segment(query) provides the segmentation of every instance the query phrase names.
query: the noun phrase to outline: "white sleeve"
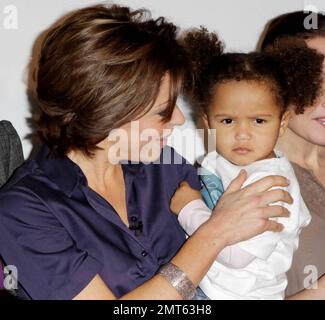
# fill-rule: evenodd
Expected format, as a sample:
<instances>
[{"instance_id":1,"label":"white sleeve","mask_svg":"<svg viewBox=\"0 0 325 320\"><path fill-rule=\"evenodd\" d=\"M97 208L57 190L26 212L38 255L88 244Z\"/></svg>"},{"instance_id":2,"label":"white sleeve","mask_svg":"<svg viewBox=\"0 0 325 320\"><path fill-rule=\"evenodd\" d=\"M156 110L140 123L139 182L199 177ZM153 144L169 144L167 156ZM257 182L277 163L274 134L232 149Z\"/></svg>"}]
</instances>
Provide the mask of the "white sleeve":
<instances>
[{"instance_id":1,"label":"white sleeve","mask_svg":"<svg viewBox=\"0 0 325 320\"><path fill-rule=\"evenodd\" d=\"M244 268L256 258L255 256L243 249L238 246L238 244L228 246L223 249L219 254L216 260L220 263L228 267L236 269L240 269Z\"/></svg>"},{"instance_id":2,"label":"white sleeve","mask_svg":"<svg viewBox=\"0 0 325 320\"><path fill-rule=\"evenodd\" d=\"M180 224L185 231L188 235L192 235L195 231L198 228L205 222L209 219L211 215L211 211L205 204L202 199L197 199L190 202L185 206L182 209L178 215L178 220Z\"/></svg>"},{"instance_id":3,"label":"white sleeve","mask_svg":"<svg viewBox=\"0 0 325 320\"><path fill-rule=\"evenodd\" d=\"M211 217L211 211L205 204L202 200L198 199L199 200L194 200L187 204L180 212L178 216L178 219L181 225L188 235L192 235L195 231L199 227ZM255 257L235 244L230 246L225 247L219 254L216 260L226 266L233 268L243 268L247 266Z\"/></svg>"}]
</instances>

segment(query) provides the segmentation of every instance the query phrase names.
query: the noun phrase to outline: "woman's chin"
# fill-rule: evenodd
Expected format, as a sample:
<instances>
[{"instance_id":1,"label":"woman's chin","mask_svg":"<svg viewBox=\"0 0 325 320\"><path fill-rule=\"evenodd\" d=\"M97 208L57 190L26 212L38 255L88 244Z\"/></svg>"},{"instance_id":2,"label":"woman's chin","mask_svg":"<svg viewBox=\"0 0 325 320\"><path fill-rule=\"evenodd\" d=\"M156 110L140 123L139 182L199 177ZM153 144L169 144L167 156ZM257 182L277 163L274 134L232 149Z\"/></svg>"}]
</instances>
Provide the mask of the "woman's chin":
<instances>
[{"instance_id":1,"label":"woman's chin","mask_svg":"<svg viewBox=\"0 0 325 320\"><path fill-rule=\"evenodd\" d=\"M307 134L303 135L301 135L304 139L315 145L321 146L325 146L325 126L318 125L320 126L316 129L317 128L313 128L313 130L309 130L309 133L307 130Z\"/></svg>"},{"instance_id":2,"label":"woman's chin","mask_svg":"<svg viewBox=\"0 0 325 320\"><path fill-rule=\"evenodd\" d=\"M309 137L311 138L307 140L310 140L308 141L315 145L323 147L325 147L325 138L320 136L313 136L315 137Z\"/></svg>"}]
</instances>

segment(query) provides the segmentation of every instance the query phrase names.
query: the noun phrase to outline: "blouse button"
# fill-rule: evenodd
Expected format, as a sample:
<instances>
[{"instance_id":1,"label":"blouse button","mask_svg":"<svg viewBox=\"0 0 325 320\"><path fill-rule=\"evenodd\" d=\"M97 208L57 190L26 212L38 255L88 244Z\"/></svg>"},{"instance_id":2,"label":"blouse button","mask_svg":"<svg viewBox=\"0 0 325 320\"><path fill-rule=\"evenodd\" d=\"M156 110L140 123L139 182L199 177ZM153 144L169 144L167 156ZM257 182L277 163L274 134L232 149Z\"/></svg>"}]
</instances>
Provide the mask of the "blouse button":
<instances>
[{"instance_id":1,"label":"blouse button","mask_svg":"<svg viewBox=\"0 0 325 320\"><path fill-rule=\"evenodd\" d=\"M145 257L149 254L145 251L142 251L141 254L144 258Z\"/></svg>"},{"instance_id":2,"label":"blouse button","mask_svg":"<svg viewBox=\"0 0 325 320\"><path fill-rule=\"evenodd\" d=\"M137 221L137 217L133 216L132 215L131 220L132 222L136 222Z\"/></svg>"}]
</instances>

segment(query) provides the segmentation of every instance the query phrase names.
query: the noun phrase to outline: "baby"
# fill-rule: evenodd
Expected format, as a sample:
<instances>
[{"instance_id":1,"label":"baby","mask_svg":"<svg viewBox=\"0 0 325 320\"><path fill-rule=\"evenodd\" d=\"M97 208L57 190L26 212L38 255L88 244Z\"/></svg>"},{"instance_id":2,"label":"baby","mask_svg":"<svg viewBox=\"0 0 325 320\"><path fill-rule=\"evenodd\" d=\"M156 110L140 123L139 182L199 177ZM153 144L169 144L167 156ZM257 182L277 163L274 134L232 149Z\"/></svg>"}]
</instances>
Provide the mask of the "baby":
<instances>
[{"instance_id":1,"label":"baby","mask_svg":"<svg viewBox=\"0 0 325 320\"><path fill-rule=\"evenodd\" d=\"M303 107L308 105L318 96L323 57L310 49L298 44L289 48L280 45L267 54L251 53L247 54L235 53L222 54L222 47L215 34L212 34L203 29L187 34L184 42L193 63L194 76L195 82L190 91L192 100L199 108L199 114L208 128L215 130L215 150L207 154L203 160L199 171L202 184L202 196L206 203L199 199L190 202L181 209L177 218L188 235L192 234L197 228L209 218L218 198L222 192L239 173L241 169L245 169L248 177L243 186L270 175L281 175L289 178L290 184L286 189L294 199L293 205L276 203L272 205L284 205L290 212L290 217L276 219L285 227L280 233L266 232L249 240L225 248L219 255L200 284L200 288L211 299L283 299L287 284L286 273L291 266L293 254L298 247L299 233L310 221L310 214L300 194L300 189L291 164L283 154L274 150L278 137L282 135L286 129L289 118L288 108L293 104Z\"/></svg>"}]
</instances>

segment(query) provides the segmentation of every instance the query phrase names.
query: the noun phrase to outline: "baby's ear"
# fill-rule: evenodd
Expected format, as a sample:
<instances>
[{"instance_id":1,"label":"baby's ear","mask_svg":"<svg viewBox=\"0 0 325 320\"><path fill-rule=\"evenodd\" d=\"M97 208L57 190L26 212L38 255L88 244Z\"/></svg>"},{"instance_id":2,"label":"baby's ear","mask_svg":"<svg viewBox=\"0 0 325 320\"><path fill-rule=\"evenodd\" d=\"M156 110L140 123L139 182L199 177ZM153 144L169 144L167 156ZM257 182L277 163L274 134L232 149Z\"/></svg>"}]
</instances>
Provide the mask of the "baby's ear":
<instances>
[{"instance_id":1,"label":"baby's ear","mask_svg":"<svg viewBox=\"0 0 325 320\"><path fill-rule=\"evenodd\" d=\"M280 127L279 133L279 137L281 137L285 132L288 126L289 121L291 117L291 110L288 109L287 112L286 110L282 116Z\"/></svg>"}]
</instances>

